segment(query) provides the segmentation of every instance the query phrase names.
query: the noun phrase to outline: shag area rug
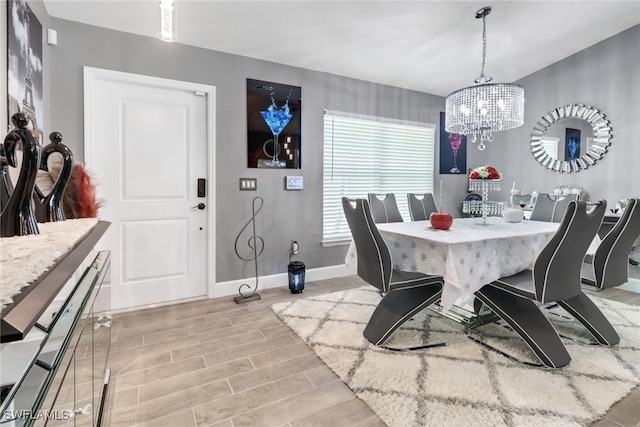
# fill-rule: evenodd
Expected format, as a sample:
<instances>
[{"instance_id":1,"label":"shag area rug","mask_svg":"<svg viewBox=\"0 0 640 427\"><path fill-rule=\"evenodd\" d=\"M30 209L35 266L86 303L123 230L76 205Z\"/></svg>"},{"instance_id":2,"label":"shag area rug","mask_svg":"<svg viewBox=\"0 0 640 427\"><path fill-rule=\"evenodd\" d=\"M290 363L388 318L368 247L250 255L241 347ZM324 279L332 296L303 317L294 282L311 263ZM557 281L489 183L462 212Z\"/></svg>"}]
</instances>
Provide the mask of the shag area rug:
<instances>
[{"instance_id":1,"label":"shag area rug","mask_svg":"<svg viewBox=\"0 0 640 427\"><path fill-rule=\"evenodd\" d=\"M0 310L13 302L13 297L21 292L21 289L31 284L57 262L60 258L71 250L77 242L91 230L99 220L95 218L85 218L81 219L71 219L64 221L38 223L39 234L0 238L0 271L2 279L0 283Z\"/></svg>"},{"instance_id":2,"label":"shag area rug","mask_svg":"<svg viewBox=\"0 0 640 427\"><path fill-rule=\"evenodd\" d=\"M573 360L567 367L554 370L533 367L518 363L469 339L465 334L463 326L425 309L392 335L385 346L405 347L442 342L447 346L409 352L390 351L371 345L363 336L364 327L381 298L374 287L362 287L273 305L274 312L301 337L359 398L365 402L390 426L586 426L602 417L611 406L625 396L640 383L640 308L600 298L592 298L610 320L621 337L621 343L613 348L587 344L592 339L580 323L550 314L550 318L561 334L573 339L563 339ZM472 330L473 335L509 353L532 362L538 362L535 356L513 332L498 324L490 324Z\"/></svg>"}]
</instances>

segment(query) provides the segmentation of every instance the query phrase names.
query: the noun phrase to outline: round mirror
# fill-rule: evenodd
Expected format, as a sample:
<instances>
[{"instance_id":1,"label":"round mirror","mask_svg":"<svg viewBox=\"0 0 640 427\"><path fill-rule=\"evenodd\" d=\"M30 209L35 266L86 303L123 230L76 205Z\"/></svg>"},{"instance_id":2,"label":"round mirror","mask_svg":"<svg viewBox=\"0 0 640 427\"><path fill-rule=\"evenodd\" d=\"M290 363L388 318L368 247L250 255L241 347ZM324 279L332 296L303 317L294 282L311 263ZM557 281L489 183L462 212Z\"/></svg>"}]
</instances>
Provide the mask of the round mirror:
<instances>
[{"instance_id":1,"label":"round mirror","mask_svg":"<svg viewBox=\"0 0 640 427\"><path fill-rule=\"evenodd\" d=\"M585 169L597 163L608 150L612 136L610 123L600 111L590 106L579 104L570 104L552 110L546 114L536 123L531 134L531 151L535 159L543 166L553 171L571 173Z\"/></svg>"}]
</instances>

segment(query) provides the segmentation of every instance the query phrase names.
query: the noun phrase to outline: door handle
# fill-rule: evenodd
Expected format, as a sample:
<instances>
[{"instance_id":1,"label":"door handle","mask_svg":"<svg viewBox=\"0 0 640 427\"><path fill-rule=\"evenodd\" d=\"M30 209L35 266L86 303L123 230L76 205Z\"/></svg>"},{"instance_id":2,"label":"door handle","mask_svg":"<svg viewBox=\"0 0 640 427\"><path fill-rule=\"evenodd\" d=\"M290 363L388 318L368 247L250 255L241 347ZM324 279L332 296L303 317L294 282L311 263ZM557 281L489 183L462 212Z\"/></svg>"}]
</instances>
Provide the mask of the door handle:
<instances>
[{"instance_id":1,"label":"door handle","mask_svg":"<svg viewBox=\"0 0 640 427\"><path fill-rule=\"evenodd\" d=\"M204 210L206 206L204 203L200 203L195 206L192 206L191 209L195 209L196 208L200 210Z\"/></svg>"}]
</instances>

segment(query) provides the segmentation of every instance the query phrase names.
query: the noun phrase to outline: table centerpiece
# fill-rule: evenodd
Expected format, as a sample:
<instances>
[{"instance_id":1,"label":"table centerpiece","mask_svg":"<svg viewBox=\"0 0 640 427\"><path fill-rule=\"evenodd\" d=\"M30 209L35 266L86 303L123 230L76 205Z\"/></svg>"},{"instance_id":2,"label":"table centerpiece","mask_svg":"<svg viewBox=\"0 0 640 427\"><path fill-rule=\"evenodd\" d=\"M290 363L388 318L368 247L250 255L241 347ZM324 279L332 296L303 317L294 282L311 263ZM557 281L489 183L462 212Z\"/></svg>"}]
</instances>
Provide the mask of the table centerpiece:
<instances>
[{"instance_id":1,"label":"table centerpiece","mask_svg":"<svg viewBox=\"0 0 640 427\"><path fill-rule=\"evenodd\" d=\"M499 191L502 174L493 166L485 165L472 169L469 175L469 189L472 191L481 191L482 201L472 201L464 202L463 209L464 213L478 214L482 215L482 220L481 225L487 225L487 216L491 214L500 215L505 203L488 201L488 191Z\"/></svg>"}]
</instances>

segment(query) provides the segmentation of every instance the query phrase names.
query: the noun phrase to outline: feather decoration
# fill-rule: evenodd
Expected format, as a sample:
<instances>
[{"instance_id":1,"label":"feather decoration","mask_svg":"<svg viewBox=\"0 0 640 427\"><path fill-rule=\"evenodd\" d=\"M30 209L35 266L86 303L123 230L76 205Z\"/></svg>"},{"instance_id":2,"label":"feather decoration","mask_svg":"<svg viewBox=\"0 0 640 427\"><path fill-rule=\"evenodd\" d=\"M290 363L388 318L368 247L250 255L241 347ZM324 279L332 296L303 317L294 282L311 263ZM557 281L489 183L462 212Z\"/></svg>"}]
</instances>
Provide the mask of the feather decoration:
<instances>
[{"instance_id":1,"label":"feather decoration","mask_svg":"<svg viewBox=\"0 0 640 427\"><path fill-rule=\"evenodd\" d=\"M75 163L72 178L77 189L77 194L78 218L96 218L101 204L96 199L96 190L95 186L92 182L91 178L86 169L81 163Z\"/></svg>"}]
</instances>

